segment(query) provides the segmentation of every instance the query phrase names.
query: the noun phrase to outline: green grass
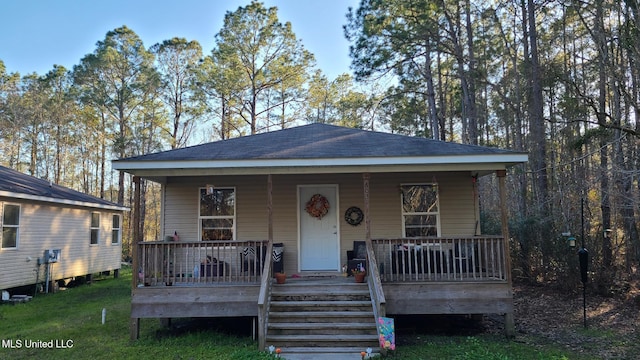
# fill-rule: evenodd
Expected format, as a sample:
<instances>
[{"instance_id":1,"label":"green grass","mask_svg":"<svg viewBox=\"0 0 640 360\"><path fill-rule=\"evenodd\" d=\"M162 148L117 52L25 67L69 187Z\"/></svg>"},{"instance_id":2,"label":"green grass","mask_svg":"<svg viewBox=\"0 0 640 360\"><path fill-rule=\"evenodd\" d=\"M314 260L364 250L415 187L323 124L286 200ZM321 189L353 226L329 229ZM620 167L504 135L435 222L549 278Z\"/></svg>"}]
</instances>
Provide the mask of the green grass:
<instances>
[{"instance_id":1,"label":"green grass","mask_svg":"<svg viewBox=\"0 0 640 360\"><path fill-rule=\"evenodd\" d=\"M180 359L268 359L267 355L257 350L257 344L249 337L228 336L214 331L197 331L174 336L168 335L161 328L158 319L142 319L140 337L139 341L129 341L130 290L131 271L122 269L120 279L107 278L95 280L92 284L69 289L52 294L39 294L30 302L13 305L0 305L0 339L4 343L0 347L0 359ZM48 343L53 340L53 345L59 347L53 349L27 348L28 344L41 342ZM101 321L103 307L106 311L106 320L104 326ZM8 340L13 340L14 349L9 347ZM18 348L18 341L22 342L22 347Z\"/></svg>"},{"instance_id":2,"label":"green grass","mask_svg":"<svg viewBox=\"0 0 640 360\"><path fill-rule=\"evenodd\" d=\"M552 360L589 359L570 354L553 346L547 346L540 348L507 339L503 336L497 335L481 335L477 336L422 336L423 340L420 344L406 345L398 347L394 354L388 354L387 359L409 359L416 360L437 359L470 360Z\"/></svg>"},{"instance_id":3,"label":"green grass","mask_svg":"<svg viewBox=\"0 0 640 360\"><path fill-rule=\"evenodd\" d=\"M98 279L91 284L69 289L52 294L39 294L30 302L13 305L0 305L0 359L231 359L270 359L269 355L257 350L257 343L248 336L228 335L211 328L201 327L197 330L182 331L178 334L163 330L157 319L141 319L140 340L129 341L130 288L131 271L123 268L119 279L106 278ZM472 337L454 336L418 336L408 345L399 346L396 351L388 354L385 359L473 359L477 360L490 359L502 360L511 359L586 359L551 346L532 345L506 340L503 336L491 335L480 335ZM45 344L54 343L55 349L28 348L28 345L39 342ZM102 308L106 309L106 323L101 323ZM8 347L11 340L15 348Z\"/></svg>"}]
</instances>

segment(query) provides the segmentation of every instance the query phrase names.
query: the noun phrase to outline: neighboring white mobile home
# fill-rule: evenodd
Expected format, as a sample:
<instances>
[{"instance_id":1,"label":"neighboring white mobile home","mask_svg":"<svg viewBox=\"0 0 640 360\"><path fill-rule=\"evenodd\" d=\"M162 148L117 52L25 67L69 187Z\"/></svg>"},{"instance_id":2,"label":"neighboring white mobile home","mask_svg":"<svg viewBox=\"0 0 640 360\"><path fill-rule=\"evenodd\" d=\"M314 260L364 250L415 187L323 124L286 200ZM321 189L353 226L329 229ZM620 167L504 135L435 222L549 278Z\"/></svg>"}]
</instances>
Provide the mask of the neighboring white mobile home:
<instances>
[{"instance_id":1,"label":"neighboring white mobile home","mask_svg":"<svg viewBox=\"0 0 640 360\"><path fill-rule=\"evenodd\" d=\"M129 209L116 204L93 196L82 193L0 166L0 225L2 229L0 236L0 291L45 282L71 278L109 271L117 273L120 268L122 249L123 213Z\"/></svg>"}]
</instances>

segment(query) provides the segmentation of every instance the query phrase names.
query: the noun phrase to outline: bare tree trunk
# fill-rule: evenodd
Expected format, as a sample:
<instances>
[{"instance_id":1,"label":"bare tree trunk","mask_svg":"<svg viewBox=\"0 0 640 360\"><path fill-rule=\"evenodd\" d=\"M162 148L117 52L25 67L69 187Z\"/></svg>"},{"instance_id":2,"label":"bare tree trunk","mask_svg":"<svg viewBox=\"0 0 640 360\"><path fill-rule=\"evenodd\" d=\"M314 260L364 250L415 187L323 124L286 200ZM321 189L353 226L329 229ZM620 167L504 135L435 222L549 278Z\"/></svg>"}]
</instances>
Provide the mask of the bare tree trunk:
<instances>
[{"instance_id":1,"label":"bare tree trunk","mask_svg":"<svg viewBox=\"0 0 640 360\"><path fill-rule=\"evenodd\" d=\"M626 240L626 258L625 264L628 271L635 267L640 267L640 231L637 223L635 210L640 202L640 182L636 180L635 199L633 195L633 182L629 174L625 179L621 196L624 200L622 206L621 212ZM631 81L632 103L638 104L640 101L640 56L636 47L628 48L628 67L631 74ZM640 169L640 141L635 140L629 144L629 167L632 169ZM640 12L637 6L633 7L629 7L631 13L627 15L626 23L634 24L634 28L640 27ZM636 105L632 107L636 126L635 127L636 132L640 133L640 114L640 108ZM634 31L635 39L631 42L637 44L640 40L640 36Z\"/></svg>"},{"instance_id":2,"label":"bare tree trunk","mask_svg":"<svg viewBox=\"0 0 640 360\"><path fill-rule=\"evenodd\" d=\"M100 180L99 178L100 184L100 197L104 199L105 197L105 191L106 173L105 166L107 146L106 139L106 121L105 114L101 113L102 128L103 132L102 134L99 134L100 144Z\"/></svg>"},{"instance_id":3,"label":"bare tree trunk","mask_svg":"<svg viewBox=\"0 0 640 360\"><path fill-rule=\"evenodd\" d=\"M529 43L530 49L531 98L529 115L530 117L530 128L532 140L531 148L533 179L536 192L536 201L541 205L546 203L547 197L547 177L545 127L543 109L543 98L539 60L537 31L534 0L528 0L528 6Z\"/></svg>"},{"instance_id":4,"label":"bare tree trunk","mask_svg":"<svg viewBox=\"0 0 640 360\"><path fill-rule=\"evenodd\" d=\"M473 41L474 28L473 28L471 20L471 5L469 0L465 0L466 27L467 39L468 69L465 73L467 94L466 98L468 102L467 106L469 118L469 143L476 145L478 144L478 113L476 99L476 86L477 76L476 72L477 66Z\"/></svg>"},{"instance_id":5,"label":"bare tree trunk","mask_svg":"<svg viewBox=\"0 0 640 360\"><path fill-rule=\"evenodd\" d=\"M608 78L605 71L609 68L608 64L609 60L604 25L602 2L596 2L596 27L594 33L596 37L595 41L598 51L598 62L599 66L598 77L599 81L598 88L599 92L598 99L598 107L597 118L598 122L601 127L606 127L606 116L607 84ZM600 138L599 146L600 168L600 206L602 218L602 224L603 230L611 227L611 211L610 200L608 159L609 155L607 149L609 138L604 135ZM611 260L612 256L610 240L606 237L602 242L603 267L608 268L611 266Z\"/></svg>"},{"instance_id":6,"label":"bare tree trunk","mask_svg":"<svg viewBox=\"0 0 640 360\"><path fill-rule=\"evenodd\" d=\"M473 76L475 70L473 48L466 49L469 54L469 60L465 55L465 50L458 35L462 27L461 22L460 6L456 5L456 12L453 16L450 14L444 1L440 1L447 23L448 29L447 31L451 39L452 50L456 59L458 70L458 75L460 82L460 86L462 93L462 124L463 142L469 144L477 144L478 135L477 120L477 113L475 101L475 88ZM472 41L472 32L467 34ZM467 9L468 14L471 9ZM467 29L467 31L472 31L472 29Z\"/></svg>"},{"instance_id":7,"label":"bare tree trunk","mask_svg":"<svg viewBox=\"0 0 640 360\"><path fill-rule=\"evenodd\" d=\"M427 97L429 114L431 130L431 138L437 140L439 137L440 131L439 122L436 104L435 96L435 92L433 80L431 51L429 39L425 39L427 44L425 54L424 77L427 84Z\"/></svg>"},{"instance_id":8,"label":"bare tree trunk","mask_svg":"<svg viewBox=\"0 0 640 360\"><path fill-rule=\"evenodd\" d=\"M438 99L439 108L441 112L441 116L439 118L439 130L440 128L439 140L446 141L446 128L445 123L446 115L445 94L446 94L443 77L441 69L441 57L439 51L437 54L438 82L439 89L438 94L439 94Z\"/></svg>"}]
</instances>

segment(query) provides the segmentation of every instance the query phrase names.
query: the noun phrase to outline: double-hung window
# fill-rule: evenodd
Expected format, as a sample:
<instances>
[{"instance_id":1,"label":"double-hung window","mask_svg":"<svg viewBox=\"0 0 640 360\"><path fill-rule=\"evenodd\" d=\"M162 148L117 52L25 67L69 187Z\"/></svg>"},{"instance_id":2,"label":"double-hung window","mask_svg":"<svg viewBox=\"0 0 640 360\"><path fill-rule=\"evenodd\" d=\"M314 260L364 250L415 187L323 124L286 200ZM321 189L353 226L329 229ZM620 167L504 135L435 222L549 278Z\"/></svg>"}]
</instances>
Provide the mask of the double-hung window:
<instances>
[{"instance_id":1,"label":"double-hung window","mask_svg":"<svg viewBox=\"0 0 640 360\"><path fill-rule=\"evenodd\" d=\"M121 239L121 216L118 214L113 214L112 219L112 236L111 243L114 244L119 244Z\"/></svg>"},{"instance_id":2,"label":"double-hung window","mask_svg":"<svg viewBox=\"0 0 640 360\"><path fill-rule=\"evenodd\" d=\"M10 204L4 204L2 210L2 238L1 245L0 249L6 249L17 248L18 244L19 237L20 215L20 205Z\"/></svg>"},{"instance_id":3,"label":"double-hung window","mask_svg":"<svg viewBox=\"0 0 640 360\"><path fill-rule=\"evenodd\" d=\"M440 223L439 217L438 188L437 184L414 184L410 185L401 185L402 216L403 220L403 231L404 237L413 237L438 236Z\"/></svg>"},{"instance_id":4,"label":"double-hung window","mask_svg":"<svg viewBox=\"0 0 640 360\"><path fill-rule=\"evenodd\" d=\"M93 245L97 245L99 240L100 222L100 213L98 212L92 212L91 214L90 235L90 244Z\"/></svg>"},{"instance_id":5,"label":"double-hung window","mask_svg":"<svg viewBox=\"0 0 640 360\"><path fill-rule=\"evenodd\" d=\"M235 188L218 188L208 187L199 189L199 216L200 236L201 240L235 240L235 227L236 221L235 216L236 212L235 205Z\"/></svg>"}]
</instances>

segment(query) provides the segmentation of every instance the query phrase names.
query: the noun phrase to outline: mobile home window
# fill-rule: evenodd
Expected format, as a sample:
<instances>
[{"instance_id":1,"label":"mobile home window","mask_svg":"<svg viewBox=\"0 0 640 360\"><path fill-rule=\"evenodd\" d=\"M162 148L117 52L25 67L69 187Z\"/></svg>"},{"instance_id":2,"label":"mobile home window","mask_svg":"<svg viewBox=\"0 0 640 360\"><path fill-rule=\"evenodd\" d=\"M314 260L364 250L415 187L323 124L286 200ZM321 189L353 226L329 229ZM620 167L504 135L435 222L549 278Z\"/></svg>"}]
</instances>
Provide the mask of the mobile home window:
<instances>
[{"instance_id":1,"label":"mobile home window","mask_svg":"<svg viewBox=\"0 0 640 360\"><path fill-rule=\"evenodd\" d=\"M90 244L92 245L96 245L98 244L100 225L100 213L96 212L92 212L91 215L91 223Z\"/></svg>"},{"instance_id":2,"label":"mobile home window","mask_svg":"<svg viewBox=\"0 0 640 360\"><path fill-rule=\"evenodd\" d=\"M119 244L121 239L121 219L120 215L116 214L114 214L112 218L112 236L111 243L114 244Z\"/></svg>"},{"instance_id":3,"label":"mobile home window","mask_svg":"<svg viewBox=\"0 0 640 360\"><path fill-rule=\"evenodd\" d=\"M201 188L199 191L199 212L200 234L201 240L235 240L235 188L213 188Z\"/></svg>"},{"instance_id":4,"label":"mobile home window","mask_svg":"<svg viewBox=\"0 0 640 360\"><path fill-rule=\"evenodd\" d=\"M20 212L20 206L12 204L3 204L2 229L2 240L1 247L2 249L17 248L19 236Z\"/></svg>"},{"instance_id":5,"label":"mobile home window","mask_svg":"<svg viewBox=\"0 0 640 360\"><path fill-rule=\"evenodd\" d=\"M434 184L419 184L415 185L402 185L401 188L403 227L404 237L412 237L437 236L439 232L439 216L438 193L438 186Z\"/></svg>"}]
</instances>

